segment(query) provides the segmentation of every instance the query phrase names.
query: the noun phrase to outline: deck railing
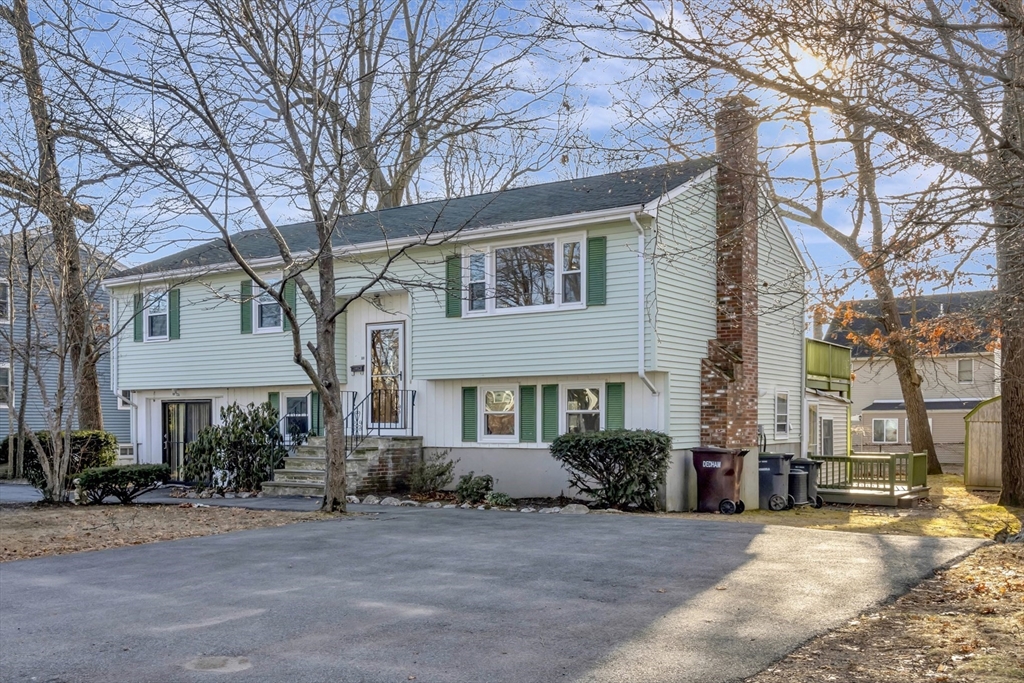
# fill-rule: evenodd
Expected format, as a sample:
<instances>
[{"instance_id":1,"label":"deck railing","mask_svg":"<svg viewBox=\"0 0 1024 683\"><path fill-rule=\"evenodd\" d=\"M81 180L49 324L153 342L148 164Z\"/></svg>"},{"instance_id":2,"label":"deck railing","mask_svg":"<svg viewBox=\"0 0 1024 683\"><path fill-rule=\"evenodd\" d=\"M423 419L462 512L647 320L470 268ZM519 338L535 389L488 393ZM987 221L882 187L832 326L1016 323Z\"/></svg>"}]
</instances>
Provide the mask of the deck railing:
<instances>
[{"instance_id":1,"label":"deck railing","mask_svg":"<svg viewBox=\"0 0 1024 683\"><path fill-rule=\"evenodd\" d=\"M887 492L892 495L899 491L909 491L919 487L927 486L927 456L923 453L889 453L885 454L855 453L849 456L819 456L814 459L822 461L818 485L822 489L854 489Z\"/></svg>"}]
</instances>

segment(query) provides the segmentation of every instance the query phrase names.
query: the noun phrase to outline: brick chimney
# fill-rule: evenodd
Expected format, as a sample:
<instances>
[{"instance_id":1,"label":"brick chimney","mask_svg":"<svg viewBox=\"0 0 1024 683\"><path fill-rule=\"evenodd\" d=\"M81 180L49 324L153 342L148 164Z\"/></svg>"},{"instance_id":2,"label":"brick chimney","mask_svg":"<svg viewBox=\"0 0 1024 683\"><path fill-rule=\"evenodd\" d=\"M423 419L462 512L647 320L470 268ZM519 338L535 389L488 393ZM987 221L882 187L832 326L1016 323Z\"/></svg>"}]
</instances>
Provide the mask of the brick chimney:
<instances>
[{"instance_id":1,"label":"brick chimney","mask_svg":"<svg viewBox=\"0 0 1024 683\"><path fill-rule=\"evenodd\" d=\"M701 445L741 448L755 448L758 442L758 307L757 284L758 243L757 120L750 110L756 103L741 95L719 100L720 109L716 116L716 155L718 160L717 179L717 313L716 338L708 342L708 356L701 361ZM756 459L750 469L756 470Z\"/></svg>"}]
</instances>

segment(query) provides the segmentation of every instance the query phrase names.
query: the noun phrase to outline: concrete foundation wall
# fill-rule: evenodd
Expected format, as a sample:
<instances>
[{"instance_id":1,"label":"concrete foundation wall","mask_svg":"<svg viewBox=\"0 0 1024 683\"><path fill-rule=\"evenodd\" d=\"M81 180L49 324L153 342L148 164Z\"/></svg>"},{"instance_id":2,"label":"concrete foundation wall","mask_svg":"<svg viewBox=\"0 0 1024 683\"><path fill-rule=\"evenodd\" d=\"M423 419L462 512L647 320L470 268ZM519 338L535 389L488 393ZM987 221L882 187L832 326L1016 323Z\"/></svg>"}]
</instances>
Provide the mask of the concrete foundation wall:
<instances>
[{"instance_id":1,"label":"concrete foundation wall","mask_svg":"<svg viewBox=\"0 0 1024 683\"><path fill-rule=\"evenodd\" d=\"M560 495L575 496L578 492L570 487L567 474L544 446L536 448L497 448L493 447L477 448L448 448L448 458L458 461L455 467L455 479L449 488L453 488L459 477L472 471L477 475L488 474L495 479L494 490L510 495L514 498L529 497L556 497ZM429 458L432 454L446 449L424 448L424 457Z\"/></svg>"}]
</instances>

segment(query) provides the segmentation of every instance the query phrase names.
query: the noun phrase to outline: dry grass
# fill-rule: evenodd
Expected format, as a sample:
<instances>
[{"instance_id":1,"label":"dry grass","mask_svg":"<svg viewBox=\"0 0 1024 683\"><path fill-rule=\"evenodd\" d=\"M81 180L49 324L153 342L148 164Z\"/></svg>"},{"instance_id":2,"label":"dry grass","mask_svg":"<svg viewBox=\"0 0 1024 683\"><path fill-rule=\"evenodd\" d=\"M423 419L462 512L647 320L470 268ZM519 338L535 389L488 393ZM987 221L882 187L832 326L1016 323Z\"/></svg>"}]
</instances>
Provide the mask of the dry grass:
<instances>
[{"instance_id":1,"label":"dry grass","mask_svg":"<svg viewBox=\"0 0 1024 683\"><path fill-rule=\"evenodd\" d=\"M224 507L197 507L189 502L179 506L153 505L58 506L35 504L0 505L0 562L27 558L117 547L190 537L204 536L248 529L279 526L330 517L322 513L306 513L254 510Z\"/></svg>"},{"instance_id":2,"label":"dry grass","mask_svg":"<svg viewBox=\"0 0 1024 683\"><path fill-rule=\"evenodd\" d=\"M773 666L749 679L747 683L804 683L862 681L877 683L903 683L907 681L934 681L938 683L1019 683L1024 681L1024 545L988 545L874 613L865 614L841 628L809 642Z\"/></svg>"},{"instance_id":3,"label":"dry grass","mask_svg":"<svg viewBox=\"0 0 1024 683\"><path fill-rule=\"evenodd\" d=\"M705 519L712 518L724 521L770 524L819 529L885 534L919 535L924 536L993 538L995 534L1007 528L1011 534L1020 530L1024 514L1024 509L1003 507L997 504L998 494L993 492L969 492L964 488L961 477L947 474L929 477L930 499L913 509L902 510L878 507L829 505L821 509L802 507L780 512L756 510L733 516L682 513L683 516Z\"/></svg>"}]
</instances>

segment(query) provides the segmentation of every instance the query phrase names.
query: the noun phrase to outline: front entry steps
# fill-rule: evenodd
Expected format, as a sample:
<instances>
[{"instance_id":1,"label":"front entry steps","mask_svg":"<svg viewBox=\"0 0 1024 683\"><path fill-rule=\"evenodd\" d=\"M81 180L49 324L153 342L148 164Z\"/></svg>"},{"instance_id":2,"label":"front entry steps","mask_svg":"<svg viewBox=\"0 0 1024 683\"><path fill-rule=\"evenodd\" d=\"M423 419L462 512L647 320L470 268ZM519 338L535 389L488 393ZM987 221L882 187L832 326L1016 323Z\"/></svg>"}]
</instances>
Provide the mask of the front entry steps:
<instances>
[{"instance_id":1,"label":"front entry steps","mask_svg":"<svg viewBox=\"0 0 1024 683\"><path fill-rule=\"evenodd\" d=\"M390 493L404 488L413 468L422 458L422 437L390 436L366 438L346 459L347 494L357 495L369 493ZM295 448L294 455L284 458L283 468L275 470L273 481L263 483L262 488L265 496L323 496L326 471L326 447L324 437L310 437L306 443Z\"/></svg>"}]
</instances>

